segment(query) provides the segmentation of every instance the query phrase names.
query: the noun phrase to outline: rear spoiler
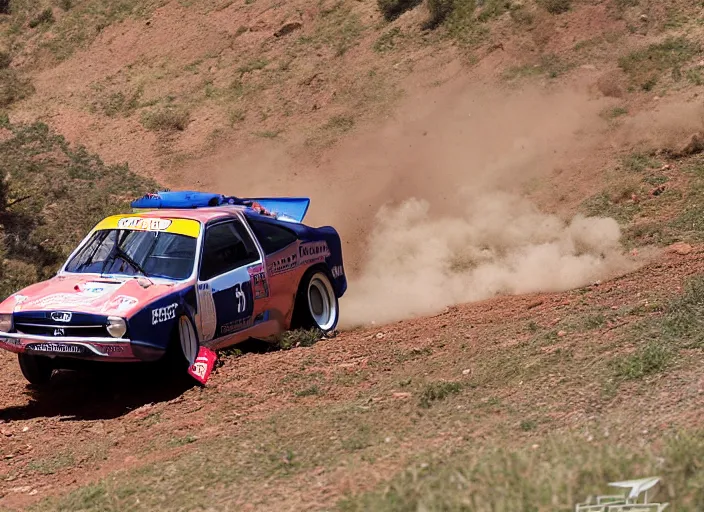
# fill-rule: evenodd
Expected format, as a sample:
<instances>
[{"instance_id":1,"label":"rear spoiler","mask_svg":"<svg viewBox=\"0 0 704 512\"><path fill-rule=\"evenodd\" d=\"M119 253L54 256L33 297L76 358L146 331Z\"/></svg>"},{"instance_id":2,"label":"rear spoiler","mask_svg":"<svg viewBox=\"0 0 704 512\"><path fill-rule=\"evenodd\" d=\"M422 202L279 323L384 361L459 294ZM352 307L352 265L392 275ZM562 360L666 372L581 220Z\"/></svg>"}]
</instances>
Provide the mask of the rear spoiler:
<instances>
[{"instance_id":1,"label":"rear spoiler","mask_svg":"<svg viewBox=\"0 0 704 512\"><path fill-rule=\"evenodd\" d=\"M253 198L241 198L219 194L193 191L167 191L149 193L131 203L133 211L160 209L164 208L175 209L181 208L186 209L203 208L229 205L254 206L255 203L266 210L278 219L301 223L304 219L310 204L310 199L305 197Z\"/></svg>"}]
</instances>

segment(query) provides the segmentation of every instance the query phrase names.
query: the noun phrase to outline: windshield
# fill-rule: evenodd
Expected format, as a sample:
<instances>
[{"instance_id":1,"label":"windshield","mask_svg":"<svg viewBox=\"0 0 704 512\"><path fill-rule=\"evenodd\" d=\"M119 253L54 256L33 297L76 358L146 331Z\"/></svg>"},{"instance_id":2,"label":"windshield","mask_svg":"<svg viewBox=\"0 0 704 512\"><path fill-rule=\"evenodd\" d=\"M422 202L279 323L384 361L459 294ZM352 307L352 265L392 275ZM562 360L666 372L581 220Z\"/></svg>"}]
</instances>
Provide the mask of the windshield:
<instances>
[{"instance_id":1,"label":"windshield","mask_svg":"<svg viewBox=\"0 0 704 512\"><path fill-rule=\"evenodd\" d=\"M161 231L148 231L108 229L96 231L85 245L68 263L65 270L74 273L87 273L140 275L178 280L188 278L192 273L195 257L197 239L189 236Z\"/></svg>"}]
</instances>

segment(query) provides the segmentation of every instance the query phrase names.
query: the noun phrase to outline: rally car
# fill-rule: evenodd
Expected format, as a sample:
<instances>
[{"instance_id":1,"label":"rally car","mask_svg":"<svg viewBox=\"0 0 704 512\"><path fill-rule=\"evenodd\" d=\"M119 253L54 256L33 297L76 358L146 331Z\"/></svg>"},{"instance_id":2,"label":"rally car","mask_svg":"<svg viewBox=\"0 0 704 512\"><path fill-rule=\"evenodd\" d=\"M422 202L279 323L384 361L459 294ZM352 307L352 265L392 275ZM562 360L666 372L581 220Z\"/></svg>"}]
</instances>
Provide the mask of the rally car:
<instances>
[{"instance_id":1,"label":"rally car","mask_svg":"<svg viewBox=\"0 0 704 512\"><path fill-rule=\"evenodd\" d=\"M22 373L31 384L46 385L55 369L69 368L76 360L127 362L168 360L191 368L202 346L215 351L251 338L269 340L291 328L316 328L325 333L335 330L339 316L339 299L347 289L339 233L331 226L315 228L301 224L310 204L309 198L270 198L248 199L191 191L167 191L146 195L132 202L132 213L105 218L88 233L54 277L16 292L0 304L0 348L17 353Z\"/></svg>"}]
</instances>

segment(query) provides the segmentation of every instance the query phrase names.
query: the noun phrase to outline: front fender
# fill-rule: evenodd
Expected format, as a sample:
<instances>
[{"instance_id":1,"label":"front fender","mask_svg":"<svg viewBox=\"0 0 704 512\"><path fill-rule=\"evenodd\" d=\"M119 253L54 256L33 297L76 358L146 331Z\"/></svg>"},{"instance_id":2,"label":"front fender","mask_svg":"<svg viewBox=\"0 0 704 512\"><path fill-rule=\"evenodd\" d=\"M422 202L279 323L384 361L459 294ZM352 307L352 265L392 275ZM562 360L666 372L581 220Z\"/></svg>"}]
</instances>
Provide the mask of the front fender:
<instances>
[{"instance_id":1,"label":"front fender","mask_svg":"<svg viewBox=\"0 0 704 512\"><path fill-rule=\"evenodd\" d=\"M186 315L196 327L195 316L196 312L195 297L195 290L193 286L162 297L146 305L138 312L127 320L128 333L134 354L144 361L153 361L162 357L165 353L174 334L178 332L178 320L182 315Z\"/></svg>"}]
</instances>

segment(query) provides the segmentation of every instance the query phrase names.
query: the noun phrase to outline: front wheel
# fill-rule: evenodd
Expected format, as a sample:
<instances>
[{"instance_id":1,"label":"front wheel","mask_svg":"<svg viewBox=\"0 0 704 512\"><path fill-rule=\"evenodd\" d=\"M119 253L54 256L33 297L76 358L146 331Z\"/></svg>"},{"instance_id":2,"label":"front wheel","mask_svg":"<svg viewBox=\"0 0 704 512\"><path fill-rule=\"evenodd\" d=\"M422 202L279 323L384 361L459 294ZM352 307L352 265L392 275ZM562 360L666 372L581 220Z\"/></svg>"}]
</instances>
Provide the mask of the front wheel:
<instances>
[{"instance_id":1,"label":"front wheel","mask_svg":"<svg viewBox=\"0 0 704 512\"><path fill-rule=\"evenodd\" d=\"M182 375L186 375L189 367L195 363L200 347L197 335L192 323L188 317L184 315L179 318L178 323L173 332L171 340L167 348L166 353L161 362L164 366L164 370L170 374Z\"/></svg>"},{"instance_id":2,"label":"front wheel","mask_svg":"<svg viewBox=\"0 0 704 512\"><path fill-rule=\"evenodd\" d=\"M39 356L23 353L18 353L18 359L20 368L23 375L30 384L37 386L45 386L50 382L54 369L51 359L44 356Z\"/></svg>"},{"instance_id":3,"label":"front wheel","mask_svg":"<svg viewBox=\"0 0 704 512\"><path fill-rule=\"evenodd\" d=\"M310 329L316 328L326 333L333 331L336 327L339 319L339 303L331 281L326 272L317 269L305 275L300 284L295 306L294 321L292 327Z\"/></svg>"}]
</instances>

